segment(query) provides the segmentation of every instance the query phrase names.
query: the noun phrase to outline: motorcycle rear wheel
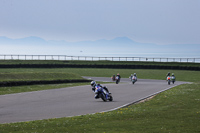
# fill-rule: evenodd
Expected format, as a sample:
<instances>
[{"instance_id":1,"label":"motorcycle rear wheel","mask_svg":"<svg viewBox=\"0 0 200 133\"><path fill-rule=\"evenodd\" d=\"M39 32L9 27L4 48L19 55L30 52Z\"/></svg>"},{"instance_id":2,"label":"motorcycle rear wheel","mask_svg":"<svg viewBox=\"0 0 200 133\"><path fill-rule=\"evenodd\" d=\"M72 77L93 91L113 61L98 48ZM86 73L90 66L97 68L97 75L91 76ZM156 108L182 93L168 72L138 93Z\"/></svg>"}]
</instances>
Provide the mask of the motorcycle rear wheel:
<instances>
[{"instance_id":1,"label":"motorcycle rear wheel","mask_svg":"<svg viewBox=\"0 0 200 133\"><path fill-rule=\"evenodd\" d=\"M103 95L102 93L101 98L105 103L107 100L104 94Z\"/></svg>"}]
</instances>

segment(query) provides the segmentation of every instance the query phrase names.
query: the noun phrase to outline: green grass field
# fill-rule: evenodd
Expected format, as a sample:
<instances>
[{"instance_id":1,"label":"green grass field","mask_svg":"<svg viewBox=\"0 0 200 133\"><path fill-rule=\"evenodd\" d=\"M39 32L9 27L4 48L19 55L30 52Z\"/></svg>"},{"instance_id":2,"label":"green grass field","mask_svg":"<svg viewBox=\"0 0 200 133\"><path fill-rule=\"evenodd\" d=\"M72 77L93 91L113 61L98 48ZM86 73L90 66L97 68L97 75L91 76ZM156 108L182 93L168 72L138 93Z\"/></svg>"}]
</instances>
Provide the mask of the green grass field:
<instances>
[{"instance_id":1,"label":"green grass field","mask_svg":"<svg viewBox=\"0 0 200 133\"><path fill-rule=\"evenodd\" d=\"M50 133L67 133L65 132L74 133L82 132L89 133L119 133L142 133L146 132L151 133L151 132L158 133L163 132L172 133L176 132L183 133L195 133L200 132L200 107L199 109L200 101L199 97L200 91L200 84L190 84L186 85L182 85L169 90L162 93L149 100L142 103L136 104L123 108L111 112L91 114L80 116L71 117L65 118L57 118L45 120L32 121L28 122L24 122L5 124L0 124L0 133L8 133L13 132L20 133L26 132L34 133L32 132L43 133L41 132Z\"/></svg>"},{"instance_id":2,"label":"green grass field","mask_svg":"<svg viewBox=\"0 0 200 133\"><path fill-rule=\"evenodd\" d=\"M0 81L31 81L35 80L33 81L46 80L57 80L61 79L59 80L66 79L83 79L80 75L72 73L70 73L64 72L66 73L58 72L47 72L43 71L45 72L6 72L0 73Z\"/></svg>"},{"instance_id":3,"label":"green grass field","mask_svg":"<svg viewBox=\"0 0 200 133\"><path fill-rule=\"evenodd\" d=\"M161 93L157 95L151 99L142 103L135 104L130 106L113 111L104 113L89 114L87 115L64 118L55 118L53 119L24 122L4 124L0 124L0 133L7 133L14 132L18 133L29 132L36 132L40 133L44 132L49 133L83 132L100 133L128 132L132 133L157 132L170 132L191 133L200 132L200 97L199 99L200 91L200 71L167 70L152 70L144 69L146 70L136 69L93 69L79 68L39 69L0 69L1 76L8 74L12 75L14 73L15 75L19 74L24 75L32 73L44 74L55 73L53 74L62 73L61 75L55 78L65 78L65 74L70 73L74 74L78 77L83 76L89 76L110 77L114 74L120 73L123 78L128 78L132 73L136 72L139 79L156 79L165 80L165 76L167 72L175 73L178 81L187 81L194 82L193 84L189 84L181 85ZM2 94L15 93L29 91L36 91L38 87L40 89L38 90L47 89L59 88L76 85L78 84L57 84L55 85L39 85L29 86L7 87L0 87L0 93ZM18 76L14 79L8 76L7 80L14 80L18 79ZM34 79L39 79L40 76L32 76L36 78ZM18 92L14 92L14 90L19 90ZM24 80L27 78L21 78Z\"/></svg>"},{"instance_id":4,"label":"green grass field","mask_svg":"<svg viewBox=\"0 0 200 133\"><path fill-rule=\"evenodd\" d=\"M114 74L120 73L120 74L123 78L127 78L132 74L137 72L138 78L145 79L156 79L165 80L165 77L168 72L174 73L178 81L187 81L196 82L200 81L199 79L200 71L194 71L174 70L165 70L145 69L111 69L83 68L53 68L47 69L49 68L43 69L33 68L29 69L21 68L17 69L15 68L13 69L0 69L0 76L1 74L0 81L2 81L7 75L7 80L12 80L16 79L17 80L21 79L26 80L25 76L29 74L29 78L41 79L40 74L44 79L47 78L57 79L60 78L62 79L67 78L71 78L70 76L66 76L72 73L73 77L80 78L80 76L89 76L106 77L110 77ZM21 77L14 77L11 75L18 75ZM58 75L58 76L55 75L59 74ZM32 74L33 76L30 75Z\"/></svg>"},{"instance_id":5,"label":"green grass field","mask_svg":"<svg viewBox=\"0 0 200 133\"><path fill-rule=\"evenodd\" d=\"M156 79L165 80L165 76L167 72L174 72L178 81L182 81L199 82L200 80L200 71L193 71L173 70L175 71L167 70L152 70L144 69L146 70L138 69L94 69L90 68L90 69L85 68L79 69L81 68L73 68L41 69L25 69L19 68L21 69L0 69L0 81L13 81L42 80L47 79L45 80L66 79L81 79L80 75L85 76L107 77L111 77L114 74L120 73L120 74L123 78L127 78L131 75L129 74L136 72L138 76L139 79ZM40 85L23 86L9 87L0 87L0 95L1 95L24 92L33 91L52 89L62 88L72 86L79 85L83 85L89 84L89 82L87 83L78 83L62 84Z\"/></svg>"},{"instance_id":6,"label":"green grass field","mask_svg":"<svg viewBox=\"0 0 200 133\"><path fill-rule=\"evenodd\" d=\"M190 63L182 62L151 62L145 61L147 62L139 61L107 61L109 60L101 61L84 61L68 60L64 61L50 60L0 60L0 64L77 64L82 65L80 64L95 65L93 64L102 65L151 65L168 66L181 66L196 67L200 67L200 63L196 63L188 62Z\"/></svg>"}]
</instances>

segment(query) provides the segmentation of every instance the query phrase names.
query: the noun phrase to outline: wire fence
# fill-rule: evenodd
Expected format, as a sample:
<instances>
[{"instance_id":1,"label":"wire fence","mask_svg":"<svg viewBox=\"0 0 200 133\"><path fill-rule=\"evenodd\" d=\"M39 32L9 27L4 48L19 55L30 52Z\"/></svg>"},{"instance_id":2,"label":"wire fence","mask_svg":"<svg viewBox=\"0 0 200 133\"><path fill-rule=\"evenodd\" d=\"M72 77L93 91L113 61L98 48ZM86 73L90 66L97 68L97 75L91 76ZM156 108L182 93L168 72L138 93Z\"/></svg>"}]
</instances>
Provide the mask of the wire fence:
<instances>
[{"instance_id":1,"label":"wire fence","mask_svg":"<svg viewBox=\"0 0 200 133\"><path fill-rule=\"evenodd\" d=\"M59 55L0 55L0 60L62 60L77 60L94 61L101 61L105 60L112 61L138 61L155 62L187 62L196 63L200 63L200 58L163 58L155 57L157 58L149 57L101 57L83 56L77 56Z\"/></svg>"}]
</instances>

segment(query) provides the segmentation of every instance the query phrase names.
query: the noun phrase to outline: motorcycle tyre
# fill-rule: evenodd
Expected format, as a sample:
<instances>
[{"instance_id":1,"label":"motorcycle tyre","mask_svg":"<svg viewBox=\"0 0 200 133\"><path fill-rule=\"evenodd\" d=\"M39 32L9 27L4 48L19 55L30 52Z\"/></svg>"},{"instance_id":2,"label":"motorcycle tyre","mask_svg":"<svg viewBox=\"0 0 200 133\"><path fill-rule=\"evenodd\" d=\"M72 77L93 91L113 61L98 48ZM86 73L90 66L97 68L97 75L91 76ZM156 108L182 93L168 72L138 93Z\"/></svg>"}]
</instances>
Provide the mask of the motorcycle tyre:
<instances>
[{"instance_id":1,"label":"motorcycle tyre","mask_svg":"<svg viewBox=\"0 0 200 133\"><path fill-rule=\"evenodd\" d=\"M109 101L113 101L113 97L110 95Z\"/></svg>"},{"instance_id":2,"label":"motorcycle tyre","mask_svg":"<svg viewBox=\"0 0 200 133\"><path fill-rule=\"evenodd\" d=\"M120 81L116 80L116 84L118 84L118 82Z\"/></svg>"},{"instance_id":3,"label":"motorcycle tyre","mask_svg":"<svg viewBox=\"0 0 200 133\"><path fill-rule=\"evenodd\" d=\"M101 98L105 103L107 100L104 94L103 95L102 93Z\"/></svg>"}]
</instances>

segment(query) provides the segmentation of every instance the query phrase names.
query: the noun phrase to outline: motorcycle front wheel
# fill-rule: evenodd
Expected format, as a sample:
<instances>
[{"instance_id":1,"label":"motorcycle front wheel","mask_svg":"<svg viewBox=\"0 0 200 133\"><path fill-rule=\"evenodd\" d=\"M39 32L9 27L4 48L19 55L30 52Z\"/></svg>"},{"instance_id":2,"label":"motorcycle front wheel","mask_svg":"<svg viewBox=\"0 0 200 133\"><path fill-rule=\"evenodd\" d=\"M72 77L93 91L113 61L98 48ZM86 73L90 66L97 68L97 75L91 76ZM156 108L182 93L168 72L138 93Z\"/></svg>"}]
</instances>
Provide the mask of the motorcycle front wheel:
<instances>
[{"instance_id":1,"label":"motorcycle front wheel","mask_svg":"<svg viewBox=\"0 0 200 133\"><path fill-rule=\"evenodd\" d=\"M113 97L111 96L110 95L109 101L113 101Z\"/></svg>"}]
</instances>

